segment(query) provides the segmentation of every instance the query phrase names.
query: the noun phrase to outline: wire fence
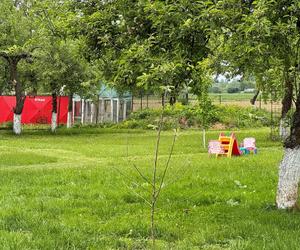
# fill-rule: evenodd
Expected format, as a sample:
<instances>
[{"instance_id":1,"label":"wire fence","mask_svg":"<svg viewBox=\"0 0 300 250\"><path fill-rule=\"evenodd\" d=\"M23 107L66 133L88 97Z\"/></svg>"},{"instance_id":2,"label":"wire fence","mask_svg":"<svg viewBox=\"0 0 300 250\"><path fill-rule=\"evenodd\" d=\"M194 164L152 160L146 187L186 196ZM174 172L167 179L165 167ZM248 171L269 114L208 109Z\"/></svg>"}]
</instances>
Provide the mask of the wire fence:
<instances>
[{"instance_id":1,"label":"wire fence","mask_svg":"<svg viewBox=\"0 0 300 250\"><path fill-rule=\"evenodd\" d=\"M220 105L234 105L244 107L253 107L249 100L253 97L253 94L211 94L209 96L213 104ZM132 100L132 110L134 111L141 110L147 108L158 108L162 107L163 103L168 103L168 99L164 101L161 97L153 95L145 95L143 96L134 96ZM278 101L267 100L263 100L261 96L259 96L254 106L259 109L264 109L270 112L275 112L280 114L281 110L281 103ZM197 104L197 96L190 96L188 100L189 104Z\"/></svg>"},{"instance_id":2,"label":"wire fence","mask_svg":"<svg viewBox=\"0 0 300 250\"><path fill-rule=\"evenodd\" d=\"M278 101L274 101L270 99L268 100L264 100L261 95L259 95L254 105L251 104L250 101L254 94L240 94L242 93L236 94L227 94L210 94L210 98L213 104L218 105L232 105L244 107L248 107L267 110L270 114L270 135L271 139L276 140L278 139L279 131L279 125L281 114L281 103ZM154 109L161 108L164 103L168 103L168 100L163 100L161 97L152 95L146 95L144 96L136 96L132 98L132 110L135 111L142 110L147 108ZM196 96L190 96L188 102L190 105L197 104L197 100Z\"/></svg>"}]
</instances>

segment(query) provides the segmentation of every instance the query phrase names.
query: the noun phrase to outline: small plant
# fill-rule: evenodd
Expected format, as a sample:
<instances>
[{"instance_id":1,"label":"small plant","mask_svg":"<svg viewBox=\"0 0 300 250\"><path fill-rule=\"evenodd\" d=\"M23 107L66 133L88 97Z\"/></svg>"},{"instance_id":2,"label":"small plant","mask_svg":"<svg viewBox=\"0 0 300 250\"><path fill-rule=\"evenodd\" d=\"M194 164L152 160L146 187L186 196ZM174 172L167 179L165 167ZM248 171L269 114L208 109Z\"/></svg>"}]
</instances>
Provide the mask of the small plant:
<instances>
[{"instance_id":1,"label":"small plant","mask_svg":"<svg viewBox=\"0 0 300 250\"><path fill-rule=\"evenodd\" d=\"M145 181L150 188L150 199L148 200L143 198L146 203L150 206L150 221L152 245L153 249L155 249L156 233L155 234L156 228L156 221L155 219L157 204L164 185L166 179L167 173L170 167L170 164L179 130L178 128L174 129L174 133L166 163L164 165L162 169L162 173L160 175L158 172L158 165L159 151L161 139L161 134L165 124L165 113L172 112L167 106L167 109L164 105L161 111L159 120L157 125L148 124L148 128L152 129L157 130L156 142L155 147L154 157L151 178L147 178L138 167L134 163L133 166L134 168L143 181ZM143 112L141 116L143 117L147 117L147 112ZM127 157L128 155L128 137L127 139ZM166 96L167 89L165 93Z\"/></svg>"}]
</instances>

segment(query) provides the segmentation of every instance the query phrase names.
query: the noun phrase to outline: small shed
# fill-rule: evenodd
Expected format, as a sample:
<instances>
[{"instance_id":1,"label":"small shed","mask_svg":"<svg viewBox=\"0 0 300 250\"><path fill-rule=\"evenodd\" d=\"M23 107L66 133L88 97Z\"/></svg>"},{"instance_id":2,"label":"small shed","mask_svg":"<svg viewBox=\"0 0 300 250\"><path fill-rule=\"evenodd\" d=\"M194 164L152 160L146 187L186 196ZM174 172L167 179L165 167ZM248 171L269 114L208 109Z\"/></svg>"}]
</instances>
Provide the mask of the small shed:
<instances>
[{"instance_id":1,"label":"small shed","mask_svg":"<svg viewBox=\"0 0 300 250\"><path fill-rule=\"evenodd\" d=\"M93 102L92 100L86 99L82 99L78 96L74 96L73 101L73 105L74 109L73 113L74 117L74 120L80 120L81 123L101 123L110 122L117 123L122 121L126 119L132 110L132 95L127 92L122 94L118 94L116 90L105 85L102 85L98 94L98 100Z\"/></svg>"},{"instance_id":2,"label":"small shed","mask_svg":"<svg viewBox=\"0 0 300 250\"><path fill-rule=\"evenodd\" d=\"M112 88L110 88L104 85L103 84L99 93L100 113L100 121L103 122L107 122L109 121L117 123L126 119L129 114L131 113L132 109L132 96L130 93L126 92L122 94L118 94L116 90Z\"/></svg>"}]
</instances>

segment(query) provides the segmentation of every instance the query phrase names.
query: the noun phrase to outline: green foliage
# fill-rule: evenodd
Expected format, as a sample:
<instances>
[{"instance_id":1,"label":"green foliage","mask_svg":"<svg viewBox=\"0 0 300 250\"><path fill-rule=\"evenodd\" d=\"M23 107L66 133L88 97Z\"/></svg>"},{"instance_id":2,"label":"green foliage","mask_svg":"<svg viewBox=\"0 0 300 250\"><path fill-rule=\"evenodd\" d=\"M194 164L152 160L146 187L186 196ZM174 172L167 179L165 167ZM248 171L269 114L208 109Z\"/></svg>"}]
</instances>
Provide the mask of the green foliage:
<instances>
[{"instance_id":1,"label":"green foliage","mask_svg":"<svg viewBox=\"0 0 300 250\"><path fill-rule=\"evenodd\" d=\"M212 106L205 110L198 106L185 106L178 104L171 106L167 106L165 110L164 129L170 129L179 126L183 128L210 128L217 124L222 124L224 128L248 128L270 126L270 115L267 111L245 107L225 105L226 106ZM132 113L129 119L113 127L119 128L129 128L152 129L156 127L158 122L161 110L159 109L145 109Z\"/></svg>"},{"instance_id":2,"label":"green foliage","mask_svg":"<svg viewBox=\"0 0 300 250\"><path fill-rule=\"evenodd\" d=\"M37 31L39 37L36 42L38 42L42 45L37 54L36 66L39 76L40 85L43 85L43 91L55 93L59 94L60 89L64 89L65 94L78 94L84 96L93 88L93 76L90 72L88 62L83 57L81 52L84 48L84 43L81 38L72 36L72 31L70 24L76 19L73 12L69 11L70 6L68 1L47 1L37 2L32 8L35 18L35 20L39 28Z\"/></svg>"},{"instance_id":3,"label":"green foliage","mask_svg":"<svg viewBox=\"0 0 300 250\"><path fill-rule=\"evenodd\" d=\"M170 97L177 98L180 92L188 88L195 94L200 94L202 90L200 86L210 84L211 79L206 76L210 74L203 63L209 52L207 45L209 36L207 32L207 18L201 14L206 6L204 1L192 2L183 0L177 1L140 1L134 2L126 0L97 3L86 1L75 3L76 8L81 10L84 18L81 19L82 31L86 37L88 48L87 55L90 59L95 59L106 81L112 84L121 92L128 89L135 93L144 90L149 90L162 93L161 86L173 86Z\"/></svg>"},{"instance_id":4,"label":"green foliage","mask_svg":"<svg viewBox=\"0 0 300 250\"><path fill-rule=\"evenodd\" d=\"M274 99L281 99L284 92L284 82L290 79L291 75L295 74L295 68L298 64L299 42L299 4L297 1L268 1L264 0L254 1L247 1L231 0L229 1L217 1L212 5L208 11L211 18L210 27L213 32L210 43L213 48L217 48L214 53L211 65L220 73L225 73L232 76L239 75L244 78L255 77L256 83L256 88L263 91L265 97L270 96Z\"/></svg>"},{"instance_id":5,"label":"green foliage","mask_svg":"<svg viewBox=\"0 0 300 250\"><path fill-rule=\"evenodd\" d=\"M240 89L236 87L228 87L227 89L227 93L239 93L240 91Z\"/></svg>"},{"instance_id":6,"label":"green foliage","mask_svg":"<svg viewBox=\"0 0 300 250\"><path fill-rule=\"evenodd\" d=\"M225 106L217 106L217 111L219 122L225 125L226 127L231 128L249 128L269 126L271 123L270 113L264 110L260 109L254 109L251 107L247 107L233 106L227 105Z\"/></svg>"},{"instance_id":7,"label":"green foliage","mask_svg":"<svg viewBox=\"0 0 300 250\"><path fill-rule=\"evenodd\" d=\"M212 86L214 87L209 88L209 92L212 93L222 93L222 90L218 87L216 86Z\"/></svg>"},{"instance_id":8,"label":"green foliage","mask_svg":"<svg viewBox=\"0 0 300 250\"><path fill-rule=\"evenodd\" d=\"M8 0L2 0L0 3L0 51L4 51L9 54L14 55L19 53L28 51L30 47L30 41L33 35L32 32L33 27L33 23L31 17L30 19L28 13L28 9L25 5L20 4L21 8L17 8L14 4L14 1Z\"/></svg>"}]
</instances>

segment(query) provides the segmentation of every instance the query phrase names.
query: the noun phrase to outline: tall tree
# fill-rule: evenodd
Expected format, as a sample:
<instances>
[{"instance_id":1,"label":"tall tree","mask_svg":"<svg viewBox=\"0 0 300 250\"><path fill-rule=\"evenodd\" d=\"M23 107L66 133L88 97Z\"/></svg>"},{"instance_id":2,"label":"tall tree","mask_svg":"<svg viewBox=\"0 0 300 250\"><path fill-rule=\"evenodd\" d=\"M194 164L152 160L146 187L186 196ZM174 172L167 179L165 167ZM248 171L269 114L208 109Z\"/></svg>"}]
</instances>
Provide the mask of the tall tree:
<instances>
[{"instance_id":1,"label":"tall tree","mask_svg":"<svg viewBox=\"0 0 300 250\"><path fill-rule=\"evenodd\" d=\"M298 184L300 176L300 101L299 65L300 13L300 3L297 1L288 1L284 0L276 1L268 1L264 0L254 1L247 0L242 1L234 0L228 1L215 1L210 10L214 26L213 29L221 31L222 36L216 36L216 41L220 41L221 46L218 46L219 56L219 65L225 65L229 71L240 74L245 74L249 72L255 75L257 81L260 89L266 93L273 94L281 90L281 96L283 105L282 118L284 119L292 104L293 95L295 95L295 104L296 108L293 116L290 134L285 140L284 145L284 155L280 166L278 188L276 202L278 208L291 208L296 206L298 191Z\"/></svg>"},{"instance_id":2,"label":"tall tree","mask_svg":"<svg viewBox=\"0 0 300 250\"><path fill-rule=\"evenodd\" d=\"M136 1L121 0L102 2L86 1L78 3L76 7L81 9L81 22L84 28L82 32L86 35L86 39L89 49L87 55L91 60L96 59L106 81L112 84L121 91L125 90L138 91L143 89L161 92L161 86L173 86L170 96L170 103L174 104L180 91L190 86L192 90L196 90L199 84L204 84L198 76L201 71L198 63L206 58L210 52L207 46L209 37L206 31L206 18L201 14L206 5L201 1L191 2L186 0L174 1Z\"/></svg>"},{"instance_id":3,"label":"tall tree","mask_svg":"<svg viewBox=\"0 0 300 250\"><path fill-rule=\"evenodd\" d=\"M79 38L72 36L73 28L72 30L71 24L75 18L74 12L69 11L69 1L49 0L38 2L34 5L33 12L39 25L39 43L43 45L39 55L42 62L41 70L41 74L44 85L52 93L52 115L51 130L54 132L57 126L57 114L58 112L57 97L63 89L68 91L69 101L69 109L67 126L70 127L72 119L72 100L73 94L79 91L82 83L86 74L87 66L86 68L87 63L80 55L80 49L83 49L82 44Z\"/></svg>"},{"instance_id":4,"label":"tall tree","mask_svg":"<svg viewBox=\"0 0 300 250\"><path fill-rule=\"evenodd\" d=\"M21 116L25 100L25 91L22 82L20 82L18 73L18 65L22 60L31 61L33 48L31 42L33 35L34 28L33 28L31 20L28 15L28 7L31 3L28 1L22 1L22 2L7 0L0 1L0 56L6 60L9 70L9 81L15 92L16 100L16 104L14 108L14 123L13 130L15 134L21 134Z\"/></svg>"}]
</instances>

